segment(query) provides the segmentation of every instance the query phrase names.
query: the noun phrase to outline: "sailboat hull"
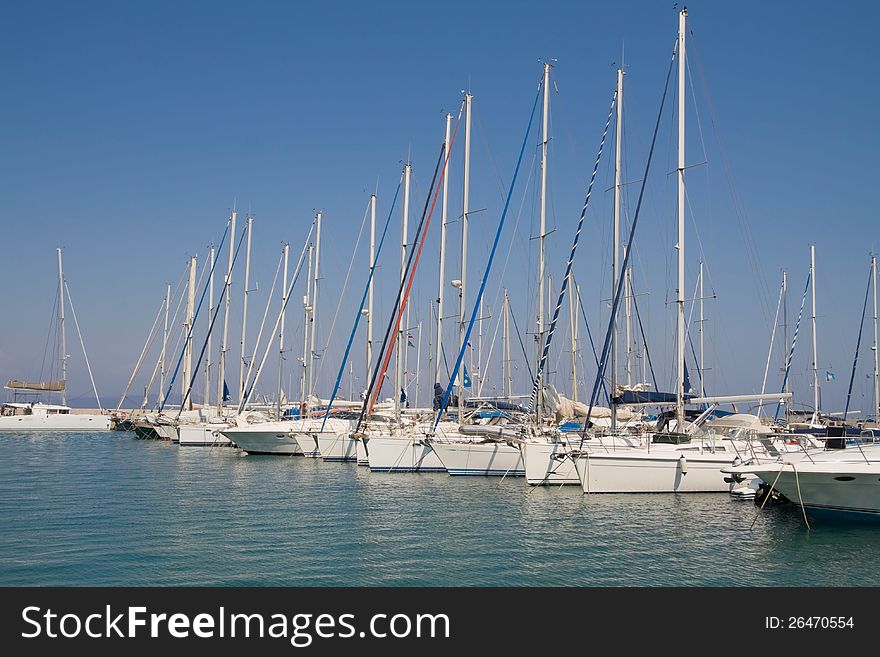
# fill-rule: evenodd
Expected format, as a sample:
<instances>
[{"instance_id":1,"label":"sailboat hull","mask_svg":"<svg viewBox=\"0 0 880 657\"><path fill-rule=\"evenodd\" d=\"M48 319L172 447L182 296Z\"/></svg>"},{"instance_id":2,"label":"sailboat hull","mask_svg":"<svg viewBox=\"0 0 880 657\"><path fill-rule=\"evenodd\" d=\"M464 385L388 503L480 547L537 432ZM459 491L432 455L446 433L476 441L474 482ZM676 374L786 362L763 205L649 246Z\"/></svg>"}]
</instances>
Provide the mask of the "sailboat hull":
<instances>
[{"instance_id":1,"label":"sailboat hull","mask_svg":"<svg viewBox=\"0 0 880 657\"><path fill-rule=\"evenodd\" d=\"M281 455L286 456L303 455L295 436L286 431L277 429L267 430L256 425L252 427L241 427L222 432L225 436L247 453L255 455Z\"/></svg>"},{"instance_id":2,"label":"sailboat hull","mask_svg":"<svg viewBox=\"0 0 880 657\"><path fill-rule=\"evenodd\" d=\"M594 452L578 457L576 461L577 471L584 493L684 493L731 492L731 483L725 481L725 474L720 470L731 465L736 455L728 452L704 452L688 450L651 450L630 449L613 452Z\"/></svg>"},{"instance_id":3,"label":"sailboat hull","mask_svg":"<svg viewBox=\"0 0 880 657\"><path fill-rule=\"evenodd\" d=\"M177 426L180 447L208 447L229 446L233 445L232 441L220 432L226 428L226 425L186 425L185 424Z\"/></svg>"},{"instance_id":4,"label":"sailboat hull","mask_svg":"<svg viewBox=\"0 0 880 657\"><path fill-rule=\"evenodd\" d=\"M111 417L95 414L64 414L52 415L27 415L0 417L0 431L18 431L22 432L41 431L69 431L74 432L111 431Z\"/></svg>"},{"instance_id":5,"label":"sailboat hull","mask_svg":"<svg viewBox=\"0 0 880 657\"><path fill-rule=\"evenodd\" d=\"M455 476L525 476L525 467L522 453L519 448L500 442L472 443L443 442L433 441L432 447L449 474Z\"/></svg>"},{"instance_id":6,"label":"sailboat hull","mask_svg":"<svg viewBox=\"0 0 880 657\"><path fill-rule=\"evenodd\" d=\"M351 438L348 433L343 434L331 433L322 433L317 436L319 448L322 458L326 461L352 462L357 460L357 445L359 442Z\"/></svg>"},{"instance_id":7,"label":"sailboat hull","mask_svg":"<svg viewBox=\"0 0 880 657\"><path fill-rule=\"evenodd\" d=\"M371 472L396 472L445 473L446 469L430 445L420 438L372 437L368 442L366 449Z\"/></svg>"}]
</instances>

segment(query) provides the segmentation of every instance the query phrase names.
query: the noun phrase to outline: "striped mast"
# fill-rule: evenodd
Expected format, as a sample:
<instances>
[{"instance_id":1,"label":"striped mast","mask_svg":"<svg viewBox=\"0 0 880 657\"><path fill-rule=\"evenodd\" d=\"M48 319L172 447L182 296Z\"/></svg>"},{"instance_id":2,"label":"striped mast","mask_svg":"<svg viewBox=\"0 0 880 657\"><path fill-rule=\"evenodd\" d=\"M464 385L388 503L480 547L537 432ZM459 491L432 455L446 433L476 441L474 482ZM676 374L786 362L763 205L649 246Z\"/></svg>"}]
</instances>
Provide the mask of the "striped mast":
<instances>
[{"instance_id":1,"label":"striped mast","mask_svg":"<svg viewBox=\"0 0 880 657\"><path fill-rule=\"evenodd\" d=\"M784 377L781 392L786 392L788 387L788 383L792 360L795 348L807 296L812 284L812 267L809 272L803 294L800 308L791 343L786 360ZM774 421L778 420L781 403L778 402L774 418Z\"/></svg>"},{"instance_id":2,"label":"striped mast","mask_svg":"<svg viewBox=\"0 0 880 657\"><path fill-rule=\"evenodd\" d=\"M556 305L534 378L528 409L530 413L540 406L539 398L543 373L547 360L551 343L568 286L573 263L591 196L604 148L605 141L613 114L617 97L615 89L600 142L598 151L582 208L566 266L566 270L558 296ZM541 417L539 409L536 417Z\"/></svg>"}]
</instances>

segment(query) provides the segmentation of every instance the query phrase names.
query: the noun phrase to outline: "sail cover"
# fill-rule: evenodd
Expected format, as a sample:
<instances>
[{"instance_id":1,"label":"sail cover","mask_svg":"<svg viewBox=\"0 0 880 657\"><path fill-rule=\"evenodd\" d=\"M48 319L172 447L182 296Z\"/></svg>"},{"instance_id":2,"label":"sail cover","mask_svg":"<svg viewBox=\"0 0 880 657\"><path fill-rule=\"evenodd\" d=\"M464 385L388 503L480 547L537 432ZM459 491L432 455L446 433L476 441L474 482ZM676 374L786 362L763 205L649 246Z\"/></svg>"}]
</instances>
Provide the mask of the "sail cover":
<instances>
[{"instance_id":1,"label":"sail cover","mask_svg":"<svg viewBox=\"0 0 880 657\"><path fill-rule=\"evenodd\" d=\"M6 389L15 390L41 391L54 392L60 392L65 390L65 380L56 380L40 382L27 382L13 379L8 381L5 386Z\"/></svg>"}]
</instances>

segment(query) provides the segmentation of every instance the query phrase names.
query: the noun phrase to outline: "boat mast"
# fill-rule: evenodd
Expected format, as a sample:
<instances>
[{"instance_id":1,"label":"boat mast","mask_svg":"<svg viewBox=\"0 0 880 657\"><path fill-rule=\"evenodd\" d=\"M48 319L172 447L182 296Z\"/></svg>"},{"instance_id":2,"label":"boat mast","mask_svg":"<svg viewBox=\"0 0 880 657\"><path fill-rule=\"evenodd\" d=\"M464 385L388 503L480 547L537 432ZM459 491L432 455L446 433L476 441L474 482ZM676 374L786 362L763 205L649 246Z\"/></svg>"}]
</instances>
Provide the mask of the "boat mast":
<instances>
[{"instance_id":1,"label":"boat mast","mask_svg":"<svg viewBox=\"0 0 880 657\"><path fill-rule=\"evenodd\" d=\"M465 95L465 143L463 172L464 176L463 187L462 231L459 294L459 354L463 350L465 343L466 292L467 270L468 224L469 205L471 126L471 111L473 96L468 91ZM463 372L453 373L458 382L459 391L458 398L458 422L462 421L464 416L465 400L465 393Z\"/></svg>"},{"instance_id":2,"label":"boat mast","mask_svg":"<svg viewBox=\"0 0 880 657\"><path fill-rule=\"evenodd\" d=\"M816 306L815 277L815 245L811 243L810 250L811 255L810 268L811 291L812 307L812 338L813 360L812 366L813 372L814 402L814 412L811 424L815 425L818 420L820 399L817 360L817 340L816 329L817 325Z\"/></svg>"},{"instance_id":3,"label":"boat mast","mask_svg":"<svg viewBox=\"0 0 880 657\"><path fill-rule=\"evenodd\" d=\"M400 274L401 287L404 283L408 240L408 224L411 174L411 165L408 161L404 168L404 197L402 217ZM395 417L398 424L400 423L401 409L401 403L400 396L403 383L402 379L403 357L402 351L405 347L403 336L403 317L398 322L397 344L394 401ZM400 312L404 301L402 297L397 311Z\"/></svg>"},{"instance_id":4,"label":"boat mast","mask_svg":"<svg viewBox=\"0 0 880 657\"><path fill-rule=\"evenodd\" d=\"M66 339L64 325L64 308L65 304L64 289L64 282L62 262L62 250L59 246L57 249L58 272L59 288L59 320L60 342L61 352L60 356L62 380L64 384L61 391L61 403L66 406L67 357L66 350Z\"/></svg>"},{"instance_id":5,"label":"boat mast","mask_svg":"<svg viewBox=\"0 0 880 657\"><path fill-rule=\"evenodd\" d=\"M684 250L685 242L684 194L685 146L685 81L686 77L685 58L685 42L687 9L683 8L680 13L678 40L678 178L677 200L678 230L677 254L678 258L677 315L676 381L676 430L682 433L684 429L684 362L685 316L684 308L685 270Z\"/></svg>"},{"instance_id":6,"label":"boat mast","mask_svg":"<svg viewBox=\"0 0 880 657\"><path fill-rule=\"evenodd\" d=\"M704 378L704 338L703 333L704 309L703 262L700 260L699 267L699 348L699 355L700 361L698 370L700 381L700 396L705 397Z\"/></svg>"},{"instance_id":7,"label":"boat mast","mask_svg":"<svg viewBox=\"0 0 880 657\"><path fill-rule=\"evenodd\" d=\"M230 297L231 278L234 255L234 240L236 224L236 211L233 207L230 220L230 239L228 247L228 265L224 285L225 291L223 337L219 359L218 376L218 415L222 416L222 412L224 400L224 387L226 354L228 350L228 324L231 298Z\"/></svg>"},{"instance_id":8,"label":"boat mast","mask_svg":"<svg viewBox=\"0 0 880 657\"><path fill-rule=\"evenodd\" d=\"M625 273L624 286L625 316L626 352L625 368L626 382L627 387L632 387L632 333L631 310L632 303L631 292L631 267L628 267ZM624 259L626 256L627 246L623 245L623 251Z\"/></svg>"},{"instance_id":9,"label":"boat mast","mask_svg":"<svg viewBox=\"0 0 880 657\"><path fill-rule=\"evenodd\" d=\"M569 272L568 288L569 292L568 298L569 304L571 355L571 387L572 401L578 402L577 377L577 366L576 362L577 348L577 328L578 324L575 312L575 304L574 293L575 287L573 277L573 273Z\"/></svg>"},{"instance_id":10,"label":"boat mast","mask_svg":"<svg viewBox=\"0 0 880 657\"><path fill-rule=\"evenodd\" d=\"M213 245L209 247L209 269L210 273L209 282L209 299L208 328L210 328L214 312L214 286L215 248ZM207 335L205 379L204 404L206 408L210 405L210 372L211 368L212 336L210 329Z\"/></svg>"},{"instance_id":11,"label":"boat mast","mask_svg":"<svg viewBox=\"0 0 880 657\"><path fill-rule=\"evenodd\" d=\"M623 78L624 72L622 66L617 71L615 146L615 181L613 207L613 243L612 266L612 300L617 283L620 267L620 208L621 186L621 161L622 109ZM617 431L617 404L613 401L617 395L618 347L618 330L616 312L610 321L613 325L611 338L612 342L611 357L611 432Z\"/></svg>"},{"instance_id":12,"label":"boat mast","mask_svg":"<svg viewBox=\"0 0 880 657\"><path fill-rule=\"evenodd\" d=\"M192 362L192 346L193 338L191 329L194 321L196 276L196 256L190 256L190 267L188 283L186 318L184 324L184 328L186 337L183 377L181 382L182 390L181 394L186 400L186 410L192 410L192 399L187 390L191 380Z\"/></svg>"},{"instance_id":13,"label":"boat mast","mask_svg":"<svg viewBox=\"0 0 880 657\"><path fill-rule=\"evenodd\" d=\"M365 380L365 385L369 382L372 363L373 319L374 279L375 255L376 201L376 194L370 196L370 226L369 279L368 306L366 311L367 317L366 359Z\"/></svg>"},{"instance_id":14,"label":"boat mast","mask_svg":"<svg viewBox=\"0 0 880 657\"><path fill-rule=\"evenodd\" d=\"M880 361L878 355L878 314L877 291L877 260L876 255L872 255L871 261L873 282L873 337L874 369L873 373L874 383L874 414L875 424L880 424Z\"/></svg>"},{"instance_id":15,"label":"boat mast","mask_svg":"<svg viewBox=\"0 0 880 657\"><path fill-rule=\"evenodd\" d=\"M289 244L285 243L283 247L283 274L281 290L281 306L279 322L280 323L279 340L279 355L278 378L277 400L278 412L278 419L281 419L283 410L282 406L284 349L284 335L285 313L288 291L287 287L288 271Z\"/></svg>"},{"instance_id":16,"label":"boat mast","mask_svg":"<svg viewBox=\"0 0 880 657\"><path fill-rule=\"evenodd\" d=\"M783 372L787 367L788 363L787 362L789 346L787 310L787 272L783 269L782 274L783 313ZM783 392L787 392L789 385L788 381L786 378Z\"/></svg>"},{"instance_id":17,"label":"boat mast","mask_svg":"<svg viewBox=\"0 0 880 657\"><path fill-rule=\"evenodd\" d=\"M314 245L310 244L308 250L308 274L306 280L306 293L303 299L304 314L303 317L303 349L301 358L300 397L300 407L301 413L307 398L307 377L308 363L309 321L311 293L312 270L314 251Z\"/></svg>"},{"instance_id":18,"label":"boat mast","mask_svg":"<svg viewBox=\"0 0 880 657\"><path fill-rule=\"evenodd\" d=\"M319 263L321 243L321 235L322 213L318 212L316 216L316 232L315 253L314 276L312 286L312 297L310 307L310 348L308 382L308 393L306 398L307 408L310 404L310 398L314 388L314 366L316 335L316 316L318 296L319 268Z\"/></svg>"},{"instance_id":19,"label":"boat mast","mask_svg":"<svg viewBox=\"0 0 880 657\"><path fill-rule=\"evenodd\" d=\"M165 404L163 397L165 389L166 367L166 351L168 339L169 323L169 316L171 289L171 284L166 282L165 312L163 341L160 359L160 387L158 397L160 407Z\"/></svg>"},{"instance_id":20,"label":"boat mast","mask_svg":"<svg viewBox=\"0 0 880 657\"><path fill-rule=\"evenodd\" d=\"M245 382L244 379L244 368L245 360L247 319L249 286L249 277L251 248L252 226L253 219L249 213L246 220L247 224L247 243L244 285L242 327L240 345L239 392L238 398L239 402L243 399Z\"/></svg>"},{"instance_id":21,"label":"boat mast","mask_svg":"<svg viewBox=\"0 0 880 657\"><path fill-rule=\"evenodd\" d=\"M451 129L452 113L446 113L445 141L447 156L445 157L443 177L442 205L441 228L439 260L439 274L437 308L437 330L436 357L433 383L439 383L442 355L442 340L443 308L445 277L446 239L448 211L448 197L449 163L448 151L451 135Z\"/></svg>"},{"instance_id":22,"label":"boat mast","mask_svg":"<svg viewBox=\"0 0 880 657\"><path fill-rule=\"evenodd\" d=\"M541 167L540 212L539 255L539 278L537 328L537 345L538 363L540 361L545 335L544 319L545 311L545 259L547 160L549 136L549 82L550 64L544 62L543 89L542 153ZM536 414L537 426L540 431L542 423L543 385L539 385L537 390L536 407Z\"/></svg>"},{"instance_id":23,"label":"boat mast","mask_svg":"<svg viewBox=\"0 0 880 657\"><path fill-rule=\"evenodd\" d=\"M504 351L504 361L507 367L501 369L507 372L503 379L506 383L507 396L509 400L512 396L512 380L510 368L511 363L510 354L509 314L509 298L508 291L505 287L504 294L504 310L503 329Z\"/></svg>"}]
</instances>

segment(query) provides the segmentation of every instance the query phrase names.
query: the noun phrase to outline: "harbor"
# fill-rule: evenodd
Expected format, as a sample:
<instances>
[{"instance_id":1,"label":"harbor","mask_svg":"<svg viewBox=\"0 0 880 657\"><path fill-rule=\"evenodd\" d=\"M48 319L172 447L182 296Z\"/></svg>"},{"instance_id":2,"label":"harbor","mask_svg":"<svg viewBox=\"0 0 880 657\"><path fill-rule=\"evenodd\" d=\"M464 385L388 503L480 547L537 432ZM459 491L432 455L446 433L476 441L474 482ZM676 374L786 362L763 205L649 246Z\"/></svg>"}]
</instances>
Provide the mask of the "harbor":
<instances>
[{"instance_id":1,"label":"harbor","mask_svg":"<svg viewBox=\"0 0 880 657\"><path fill-rule=\"evenodd\" d=\"M782 100L756 49L741 63L732 9L648 7L630 42L606 35L593 53L542 40L539 57L508 57L502 74L485 52L473 66L458 53L437 81L407 66L439 66L425 49L384 84L367 85L355 54L305 74L291 63L313 55L277 25L242 16L276 51L234 55L210 39L225 68L182 49L194 90L171 89L146 116L119 91L113 100L140 117L146 138L103 117L119 144L93 128L91 147L112 148L121 165L95 157L92 181L124 176L104 202L93 190L78 220L41 233L44 196L33 189L14 198L29 220L17 223L2 264L10 288L0 358L4 397L0 402L0 586L338 586L815 587L880 585L872 560L880 521L880 336L876 204L864 186L842 181L839 171L817 180L816 140L826 142L831 101ZM836 133L829 159L859 162L857 177L870 169L871 136ZM810 78L822 52L778 48L789 76ZM241 65L231 110L212 74ZM167 61L141 72L159 88L176 83ZM363 61L388 72L390 59L369 44ZM283 84L258 83L265 68L288 75ZM792 98L815 91L804 81L788 85ZM773 31L762 22L754 38L770 43ZM90 126L100 112L70 119ZM64 174L51 179L63 197Z\"/></svg>"}]
</instances>

